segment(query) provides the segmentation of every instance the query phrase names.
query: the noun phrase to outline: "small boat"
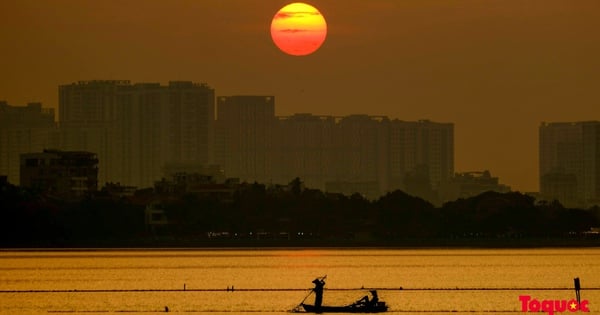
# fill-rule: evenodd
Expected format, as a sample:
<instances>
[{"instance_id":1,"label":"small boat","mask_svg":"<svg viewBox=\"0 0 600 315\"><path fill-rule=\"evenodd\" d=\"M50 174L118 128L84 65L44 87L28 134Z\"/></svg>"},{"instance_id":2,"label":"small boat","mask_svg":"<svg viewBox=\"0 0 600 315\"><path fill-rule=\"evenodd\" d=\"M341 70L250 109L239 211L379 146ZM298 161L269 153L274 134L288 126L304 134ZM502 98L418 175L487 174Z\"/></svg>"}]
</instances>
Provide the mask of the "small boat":
<instances>
[{"instance_id":1,"label":"small boat","mask_svg":"<svg viewBox=\"0 0 600 315\"><path fill-rule=\"evenodd\" d=\"M317 278L312 282L315 286L298 306L291 311L294 312L298 312L303 308L305 312L314 313L376 313L385 312L388 310L388 306L384 301L380 301L376 289L370 290L372 297L370 300L368 296L366 296L351 304L343 306L324 306L321 304L323 300L323 288L325 284L326 275L320 278ZM315 293L315 303L312 305L303 303L312 293Z\"/></svg>"},{"instance_id":2,"label":"small boat","mask_svg":"<svg viewBox=\"0 0 600 315\"><path fill-rule=\"evenodd\" d=\"M373 305L353 303L353 304L345 306L322 306L318 308L313 305L310 305L302 303L301 305L306 312L315 313L376 313L385 312L389 309L385 302L378 302Z\"/></svg>"}]
</instances>

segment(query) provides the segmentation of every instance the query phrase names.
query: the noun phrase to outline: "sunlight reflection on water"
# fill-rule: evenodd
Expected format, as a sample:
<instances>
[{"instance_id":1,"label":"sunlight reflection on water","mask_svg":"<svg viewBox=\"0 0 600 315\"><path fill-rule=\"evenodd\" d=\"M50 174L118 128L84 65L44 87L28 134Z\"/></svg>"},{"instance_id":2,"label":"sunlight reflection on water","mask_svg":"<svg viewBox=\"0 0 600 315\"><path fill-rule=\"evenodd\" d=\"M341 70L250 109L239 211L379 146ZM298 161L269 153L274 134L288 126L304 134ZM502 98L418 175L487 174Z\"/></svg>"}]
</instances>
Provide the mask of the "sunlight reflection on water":
<instances>
[{"instance_id":1,"label":"sunlight reflection on water","mask_svg":"<svg viewBox=\"0 0 600 315\"><path fill-rule=\"evenodd\" d=\"M574 297L572 286L573 277L582 278L582 298L589 300L592 311L600 300L600 290L585 291L586 287L600 288L600 249L470 250L387 250L361 249L255 250L192 250L170 251L149 250L34 252L0 252L0 292L0 314L104 312L115 313L157 313L165 311L165 305L172 312L184 312L188 314L275 313L286 314L310 292L311 280L318 276L327 275L324 304L339 305L351 303L367 293L359 288L389 288L380 292L380 298L389 304L391 313L445 313L452 310L458 313L520 313L519 295L526 294L542 299L570 299ZM508 290L450 290L454 288L503 288ZM528 290L524 288L565 288L565 290ZM21 292L29 290L65 290L61 292ZM243 289L278 289L269 291L243 291ZM131 290L120 292L100 292L96 290ZM232 285L237 290L230 292L224 290ZM445 290L413 290L426 288L449 289ZM306 301L313 303L312 295ZM212 289L219 291L194 291Z\"/></svg>"}]
</instances>

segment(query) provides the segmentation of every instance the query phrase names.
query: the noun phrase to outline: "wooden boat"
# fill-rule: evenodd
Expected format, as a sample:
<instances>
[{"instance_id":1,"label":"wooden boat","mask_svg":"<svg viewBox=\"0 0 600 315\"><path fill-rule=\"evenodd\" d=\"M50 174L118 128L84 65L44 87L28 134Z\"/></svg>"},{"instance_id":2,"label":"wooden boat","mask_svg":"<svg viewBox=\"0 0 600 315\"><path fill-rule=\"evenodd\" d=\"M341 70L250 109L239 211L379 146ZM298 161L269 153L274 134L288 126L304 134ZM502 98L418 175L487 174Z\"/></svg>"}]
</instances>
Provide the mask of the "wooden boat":
<instances>
[{"instance_id":1,"label":"wooden boat","mask_svg":"<svg viewBox=\"0 0 600 315\"><path fill-rule=\"evenodd\" d=\"M385 302L380 301L374 304L356 303L345 306L322 306L318 309L313 305L306 304L302 303L301 305L306 312L315 313L376 313L385 312L389 309Z\"/></svg>"},{"instance_id":2,"label":"wooden boat","mask_svg":"<svg viewBox=\"0 0 600 315\"><path fill-rule=\"evenodd\" d=\"M373 289L369 291L373 297L369 299L368 295L351 304L344 306L325 306L321 305L323 294L323 288L325 284L324 280L327 276L323 276L312 281L315 287L302 301L298 306L291 311L294 312L300 312L303 308L305 312L314 313L375 313L386 312L388 308L387 304L379 299L377 294L377 290ZM312 305L303 303L312 293L315 293L315 304Z\"/></svg>"}]
</instances>

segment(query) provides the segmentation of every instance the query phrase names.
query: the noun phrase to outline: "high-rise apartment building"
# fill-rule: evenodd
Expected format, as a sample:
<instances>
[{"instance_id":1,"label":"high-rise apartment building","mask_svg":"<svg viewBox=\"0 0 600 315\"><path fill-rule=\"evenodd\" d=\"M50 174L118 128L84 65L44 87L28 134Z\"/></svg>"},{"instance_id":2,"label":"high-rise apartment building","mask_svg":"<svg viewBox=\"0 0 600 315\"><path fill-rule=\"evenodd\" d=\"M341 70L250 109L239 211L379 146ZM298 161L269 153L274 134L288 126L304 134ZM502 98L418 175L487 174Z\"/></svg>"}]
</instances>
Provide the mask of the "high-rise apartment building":
<instances>
[{"instance_id":1,"label":"high-rise apartment building","mask_svg":"<svg viewBox=\"0 0 600 315\"><path fill-rule=\"evenodd\" d=\"M12 106L3 101L0 104L0 175L6 175L9 182L16 184L20 183L19 171L20 167L20 154L30 152L42 151L45 148L57 146L57 131L54 114L54 110L49 108L43 108L40 103L31 103L26 106Z\"/></svg>"},{"instance_id":2,"label":"high-rise apartment building","mask_svg":"<svg viewBox=\"0 0 600 315\"><path fill-rule=\"evenodd\" d=\"M62 149L96 152L100 162L99 182L119 182L125 185L147 187L160 178L166 169L189 170L207 169L209 165L217 164L227 177L236 177L243 181L280 184L286 184L298 176L309 187L335 192L351 193L358 192L370 198L375 198L389 191L400 189L431 200L440 183L451 177L454 170L453 125L422 121L414 122L392 121L384 116L353 115L340 117L300 114L284 117L275 117L275 98L271 96L242 95L216 97L216 121L214 90L206 85L189 82L171 82L166 86L156 83L142 83L132 84L128 81L83 81L60 87L60 120Z\"/></svg>"},{"instance_id":3,"label":"high-rise apartment building","mask_svg":"<svg viewBox=\"0 0 600 315\"><path fill-rule=\"evenodd\" d=\"M163 92L164 88L159 83L140 83L122 87L117 94L116 118L113 129L115 134L112 145L114 149L113 157L115 161L113 170L112 181L140 187L149 187L155 181L161 178L161 169L167 158L167 152L169 134L166 122L167 104L167 95Z\"/></svg>"},{"instance_id":4,"label":"high-rise apartment building","mask_svg":"<svg viewBox=\"0 0 600 315\"><path fill-rule=\"evenodd\" d=\"M543 199L550 200L557 200L567 206L587 206L598 203L600 199L600 121L587 121L585 122L566 122L542 123L539 129L539 160L540 192Z\"/></svg>"},{"instance_id":5,"label":"high-rise apartment building","mask_svg":"<svg viewBox=\"0 0 600 315\"><path fill-rule=\"evenodd\" d=\"M121 181L118 175L121 168L115 157L116 149L113 144L119 139L115 129L117 118L117 96L119 88L130 85L129 81L116 80L102 81L81 81L71 84L59 86L59 115L60 137L60 148L69 151L85 151L95 153L100 161L98 178L100 183Z\"/></svg>"},{"instance_id":6,"label":"high-rise apartment building","mask_svg":"<svg viewBox=\"0 0 600 315\"><path fill-rule=\"evenodd\" d=\"M216 143L216 163L222 166L228 177L236 177L243 181L268 183L273 181L272 161L273 129L275 125L275 117L274 108L275 98L271 96L249 96L217 96Z\"/></svg>"},{"instance_id":7,"label":"high-rise apartment building","mask_svg":"<svg viewBox=\"0 0 600 315\"><path fill-rule=\"evenodd\" d=\"M238 177L243 181L286 184L298 176L307 187L348 194L358 192L369 198L376 198L392 190L401 189L436 202L438 185L452 177L454 170L453 124L424 121L413 122L391 121L386 116L353 115L340 117L297 114L290 116L275 117L273 96L232 96L217 98L217 112L216 163L222 166L227 176Z\"/></svg>"},{"instance_id":8,"label":"high-rise apartment building","mask_svg":"<svg viewBox=\"0 0 600 315\"><path fill-rule=\"evenodd\" d=\"M307 187L325 190L325 182L335 180L334 170L335 142L337 124L334 116L318 116L302 113L289 116L283 116L277 117L276 132L274 132L273 155L273 182L278 183L287 183L297 177L301 179Z\"/></svg>"},{"instance_id":9,"label":"high-rise apartment building","mask_svg":"<svg viewBox=\"0 0 600 315\"><path fill-rule=\"evenodd\" d=\"M100 161L99 182L115 182L147 188L160 178L164 165L190 164L205 165L212 163L213 155L214 123L214 90L207 85L184 81L169 82L166 86L156 83L144 83L132 84L128 81L81 81L73 84L60 86L59 91L60 120L62 147L68 150L83 150L97 153Z\"/></svg>"},{"instance_id":10,"label":"high-rise apartment building","mask_svg":"<svg viewBox=\"0 0 600 315\"><path fill-rule=\"evenodd\" d=\"M389 152L390 162L389 173L391 190L400 189L432 201L440 184L454 176L454 126L450 123L439 123L423 120L410 122L397 120L391 120L390 125L390 142Z\"/></svg>"},{"instance_id":11,"label":"high-rise apartment building","mask_svg":"<svg viewBox=\"0 0 600 315\"><path fill-rule=\"evenodd\" d=\"M353 193L349 190L355 190L370 198L375 198L388 191L389 143L389 119L384 116L351 115L339 118L335 129L333 145L333 163L329 166L333 176L333 180L326 183L326 190L334 192ZM363 190L368 187L365 191L359 191L360 186Z\"/></svg>"},{"instance_id":12,"label":"high-rise apartment building","mask_svg":"<svg viewBox=\"0 0 600 315\"><path fill-rule=\"evenodd\" d=\"M179 81L171 82L162 91L166 94L167 106L167 110L164 114L168 117L167 125L167 129L169 133L168 141L169 145L168 151L167 161L174 163L189 163L208 164L212 163L214 157L213 149L215 113L215 97L214 90L205 84L196 84L191 82Z\"/></svg>"}]
</instances>

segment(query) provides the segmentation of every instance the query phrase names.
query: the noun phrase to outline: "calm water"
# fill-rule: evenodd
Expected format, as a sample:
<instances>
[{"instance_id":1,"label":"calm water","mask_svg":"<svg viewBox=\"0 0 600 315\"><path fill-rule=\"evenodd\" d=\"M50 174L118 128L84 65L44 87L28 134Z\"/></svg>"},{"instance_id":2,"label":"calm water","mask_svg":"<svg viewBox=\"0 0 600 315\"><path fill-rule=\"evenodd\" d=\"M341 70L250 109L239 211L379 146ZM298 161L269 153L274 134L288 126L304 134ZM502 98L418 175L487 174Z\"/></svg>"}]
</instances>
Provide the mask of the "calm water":
<instances>
[{"instance_id":1,"label":"calm water","mask_svg":"<svg viewBox=\"0 0 600 315\"><path fill-rule=\"evenodd\" d=\"M362 287L390 288L379 291L380 299L389 303L393 314L411 313L442 314L452 311L458 314L495 313L521 314L518 296L527 294L539 299L570 299L575 296L573 290L545 290L549 288L573 288L573 277L580 277L583 286L582 299L588 299L592 314L600 309L600 290L585 290L585 288L600 288L600 249L477 250L372 250L307 249L303 250L206 250L150 251L145 250L54 252L43 251L27 252L3 251L0 257L0 314L128 313L149 314L164 312L165 305L173 312L190 314L251 313L286 314L307 295L315 277L327 274L324 305L348 304L366 294ZM502 288L508 290L456 290L456 288ZM243 291L239 289L269 289L264 291ZM225 291L233 285L235 292ZM63 292L76 289L81 292ZM306 301L314 301L311 295ZM45 292L23 292L33 290ZM102 292L88 290L107 290Z\"/></svg>"}]
</instances>

